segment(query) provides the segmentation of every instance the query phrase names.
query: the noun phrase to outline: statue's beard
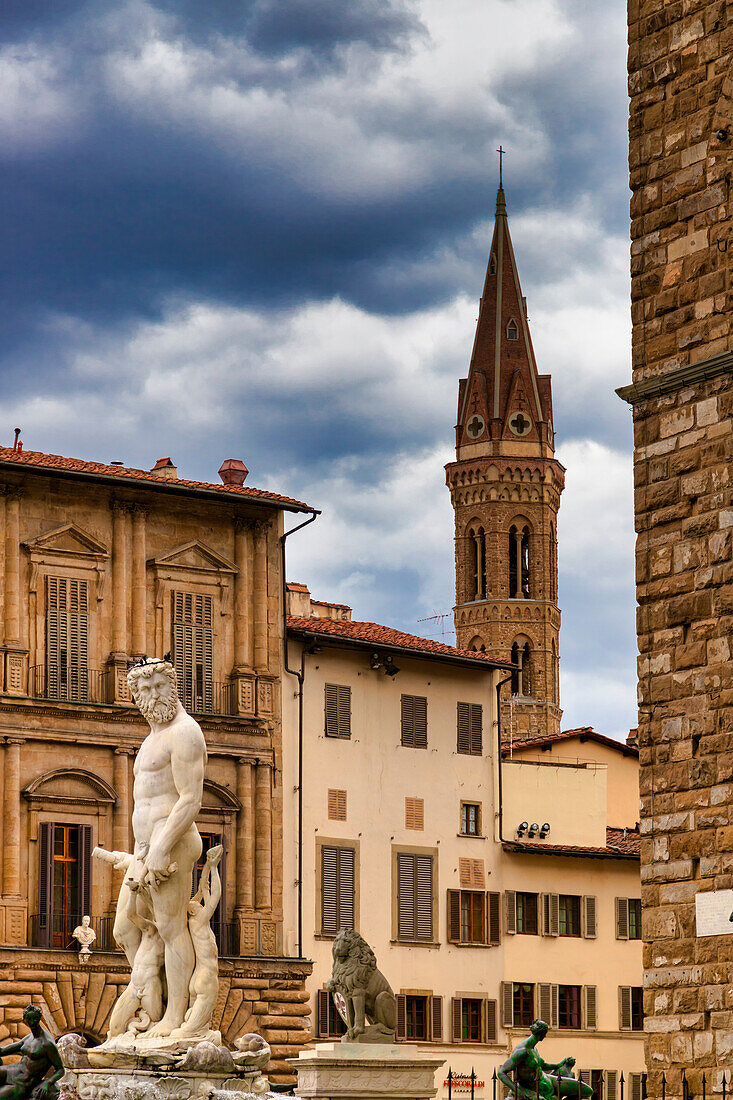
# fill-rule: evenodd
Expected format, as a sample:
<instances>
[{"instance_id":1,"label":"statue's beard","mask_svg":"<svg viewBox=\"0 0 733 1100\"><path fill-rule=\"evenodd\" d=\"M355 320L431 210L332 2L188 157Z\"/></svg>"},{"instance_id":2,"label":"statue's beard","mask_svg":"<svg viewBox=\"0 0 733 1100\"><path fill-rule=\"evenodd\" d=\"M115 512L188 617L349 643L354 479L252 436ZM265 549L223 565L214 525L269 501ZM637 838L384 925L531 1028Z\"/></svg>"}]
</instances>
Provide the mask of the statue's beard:
<instances>
[{"instance_id":1,"label":"statue's beard","mask_svg":"<svg viewBox=\"0 0 733 1100\"><path fill-rule=\"evenodd\" d=\"M173 691L167 691L164 695L160 695L149 701L136 700L139 709L145 718L151 723L159 725L170 722L175 717L177 702Z\"/></svg>"}]
</instances>

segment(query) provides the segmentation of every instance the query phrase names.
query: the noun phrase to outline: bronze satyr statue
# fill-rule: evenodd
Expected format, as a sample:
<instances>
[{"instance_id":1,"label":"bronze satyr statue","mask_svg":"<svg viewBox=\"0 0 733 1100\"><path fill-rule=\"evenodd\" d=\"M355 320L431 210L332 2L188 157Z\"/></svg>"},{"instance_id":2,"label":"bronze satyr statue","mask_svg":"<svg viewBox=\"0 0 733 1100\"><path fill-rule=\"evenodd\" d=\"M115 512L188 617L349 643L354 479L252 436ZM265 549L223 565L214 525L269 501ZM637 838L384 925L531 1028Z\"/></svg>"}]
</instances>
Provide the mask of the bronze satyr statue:
<instances>
[{"instance_id":1,"label":"bronze satyr statue","mask_svg":"<svg viewBox=\"0 0 733 1100\"><path fill-rule=\"evenodd\" d=\"M5 1067L0 1065L0 1100L57 1100L59 1093L57 1083L65 1073L58 1050L52 1038L41 1025L41 1012L37 1006L30 1004L23 1011L23 1021L30 1030L29 1035L0 1049L0 1056L21 1054L21 1062ZM48 1071L53 1071L51 1075L47 1077Z\"/></svg>"},{"instance_id":2,"label":"bronze satyr statue","mask_svg":"<svg viewBox=\"0 0 733 1100\"><path fill-rule=\"evenodd\" d=\"M378 1043L395 1043L396 1001L390 985L378 969L374 952L359 933L354 930L342 930L336 937L333 946L333 963L332 976L327 987L331 993L339 993L345 998L348 1026L341 1042Z\"/></svg>"},{"instance_id":3,"label":"bronze satyr statue","mask_svg":"<svg viewBox=\"0 0 733 1100\"><path fill-rule=\"evenodd\" d=\"M540 1056L536 1049L537 1044L546 1037L550 1027L543 1020L535 1020L531 1026L529 1036L517 1045L498 1071L498 1077L508 1089L512 1098L515 1094L521 1100L536 1100L537 1095L544 1100L554 1100L558 1097L566 1097L570 1100L584 1100L592 1095L592 1089L571 1075L576 1059L569 1057L556 1064L546 1063Z\"/></svg>"}]
</instances>

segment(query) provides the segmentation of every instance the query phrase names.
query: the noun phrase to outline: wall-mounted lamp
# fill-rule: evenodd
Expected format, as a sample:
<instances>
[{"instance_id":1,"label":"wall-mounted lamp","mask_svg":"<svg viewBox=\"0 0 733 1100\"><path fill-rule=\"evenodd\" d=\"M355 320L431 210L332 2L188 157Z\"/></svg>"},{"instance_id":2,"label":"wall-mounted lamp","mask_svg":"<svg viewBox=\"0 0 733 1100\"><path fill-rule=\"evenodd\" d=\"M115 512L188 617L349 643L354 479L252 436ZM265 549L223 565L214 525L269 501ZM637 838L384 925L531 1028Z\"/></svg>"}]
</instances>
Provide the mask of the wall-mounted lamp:
<instances>
[{"instance_id":1,"label":"wall-mounted lamp","mask_svg":"<svg viewBox=\"0 0 733 1100\"><path fill-rule=\"evenodd\" d=\"M527 821L523 821L517 828L516 833L517 837L522 837L528 830L529 826Z\"/></svg>"},{"instance_id":2,"label":"wall-mounted lamp","mask_svg":"<svg viewBox=\"0 0 733 1100\"><path fill-rule=\"evenodd\" d=\"M383 657L378 652L374 652L371 656L370 661L370 669L377 672L381 667L387 676L394 676L401 670L393 662L390 657Z\"/></svg>"},{"instance_id":3,"label":"wall-mounted lamp","mask_svg":"<svg viewBox=\"0 0 733 1100\"><path fill-rule=\"evenodd\" d=\"M540 839L545 839L549 835L550 831L550 825L548 822L544 822L540 829L539 835Z\"/></svg>"},{"instance_id":4,"label":"wall-mounted lamp","mask_svg":"<svg viewBox=\"0 0 733 1100\"><path fill-rule=\"evenodd\" d=\"M381 656L377 653L372 653L370 661L370 669L377 671L381 666Z\"/></svg>"},{"instance_id":5,"label":"wall-mounted lamp","mask_svg":"<svg viewBox=\"0 0 733 1100\"><path fill-rule=\"evenodd\" d=\"M385 674L389 676L394 676L401 670L388 658L386 658L383 665Z\"/></svg>"},{"instance_id":6,"label":"wall-mounted lamp","mask_svg":"<svg viewBox=\"0 0 733 1100\"><path fill-rule=\"evenodd\" d=\"M528 838L533 838L537 835L539 831L539 827L538 823L532 823L529 829L528 834Z\"/></svg>"}]
</instances>

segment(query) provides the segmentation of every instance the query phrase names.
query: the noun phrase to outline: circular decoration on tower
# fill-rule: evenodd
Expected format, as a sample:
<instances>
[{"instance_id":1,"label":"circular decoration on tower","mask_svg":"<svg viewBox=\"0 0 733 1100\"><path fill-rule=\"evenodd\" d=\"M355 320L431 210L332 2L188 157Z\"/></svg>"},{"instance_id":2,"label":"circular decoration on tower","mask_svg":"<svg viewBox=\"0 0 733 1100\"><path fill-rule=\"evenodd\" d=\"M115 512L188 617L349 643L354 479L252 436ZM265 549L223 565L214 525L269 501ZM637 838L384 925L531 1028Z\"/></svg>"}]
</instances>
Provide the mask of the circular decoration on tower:
<instances>
[{"instance_id":1,"label":"circular decoration on tower","mask_svg":"<svg viewBox=\"0 0 733 1100\"><path fill-rule=\"evenodd\" d=\"M482 435L486 427L484 419L479 414L474 413L466 426L466 432L470 438L475 439Z\"/></svg>"},{"instance_id":2,"label":"circular decoration on tower","mask_svg":"<svg viewBox=\"0 0 733 1100\"><path fill-rule=\"evenodd\" d=\"M526 436L532 428L532 421L523 411L519 410L511 414L508 421L510 429L514 435L521 437Z\"/></svg>"}]
</instances>

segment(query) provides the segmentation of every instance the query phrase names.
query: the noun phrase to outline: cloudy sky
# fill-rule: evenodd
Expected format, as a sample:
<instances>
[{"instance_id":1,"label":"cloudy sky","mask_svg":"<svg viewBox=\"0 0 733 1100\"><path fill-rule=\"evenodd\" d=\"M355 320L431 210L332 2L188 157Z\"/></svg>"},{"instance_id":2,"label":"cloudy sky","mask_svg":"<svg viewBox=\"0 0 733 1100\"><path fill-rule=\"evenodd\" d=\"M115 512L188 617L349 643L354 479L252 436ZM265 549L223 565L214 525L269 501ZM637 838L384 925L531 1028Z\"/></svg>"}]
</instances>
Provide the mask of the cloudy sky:
<instances>
[{"instance_id":1,"label":"cloudy sky","mask_svg":"<svg viewBox=\"0 0 733 1100\"><path fill-rule=\"evenodd\" d=\"M307 582L316 596L353 604L355 615L438 637L451 621L417 622L453 608L452 518L442 467L450 459L458 377L466 373L493 220L499 143L506 147L505 180L512 229L540 370L552 372L559 457L568 469L560 526L562 697L566 726L587 725L620 737L636 724L630 413L612 391L630 379L624 9L598 0L164 0L5 0L0 23L0 356L4 397L0 439L7 444L17 423L28 448L148 467L170 453L183 476L213 481L223 457L243 457L252 483L303 498L324 511L318 522L291 541L289 577Z\"/></svg>"}]
</instances>

